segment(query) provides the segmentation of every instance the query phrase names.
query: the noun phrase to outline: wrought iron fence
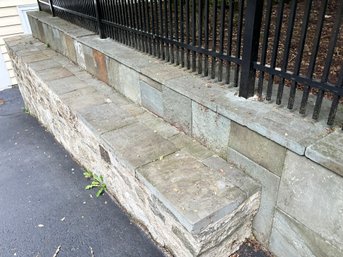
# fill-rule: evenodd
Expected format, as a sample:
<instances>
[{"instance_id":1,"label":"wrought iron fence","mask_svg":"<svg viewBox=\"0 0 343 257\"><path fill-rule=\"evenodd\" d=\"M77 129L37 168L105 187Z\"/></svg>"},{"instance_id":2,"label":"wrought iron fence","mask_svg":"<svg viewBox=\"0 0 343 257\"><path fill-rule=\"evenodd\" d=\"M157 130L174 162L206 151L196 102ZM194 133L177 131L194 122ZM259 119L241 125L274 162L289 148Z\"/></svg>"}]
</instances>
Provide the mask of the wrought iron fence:
<instances>
[{"instance_id":1,"label":"wrought iron fence","mask_svg":"<svg viewBox=\"0 0 343 257\"><path fill-rule=\"evenodd\" d=\"M98 33L102 39L108 37L139 50L221 82L239 87L239 95L247 98L256 94L261 99L275 102L279 105L286 102L289 109L293 110L296 94L302 94L299 108L300 114L305 114L310 94L315 95L316 99L312 117L318 119L324 97L332 100L328 121L329 126L333 124L343 92L343 33L342 29L343 9L343 1L337 0L178 0L37 0L41 9ZM289 97L285 98L286 90Z\"/></svg>"}]
</instances>

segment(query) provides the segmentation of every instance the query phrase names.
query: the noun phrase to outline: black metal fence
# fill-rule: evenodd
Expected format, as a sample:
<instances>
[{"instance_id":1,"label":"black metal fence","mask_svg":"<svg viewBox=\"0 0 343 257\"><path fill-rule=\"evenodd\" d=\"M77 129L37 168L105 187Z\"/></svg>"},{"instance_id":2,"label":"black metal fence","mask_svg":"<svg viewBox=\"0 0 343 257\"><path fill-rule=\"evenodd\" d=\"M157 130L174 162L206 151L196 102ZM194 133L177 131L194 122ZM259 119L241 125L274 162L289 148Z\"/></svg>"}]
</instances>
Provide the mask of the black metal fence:
<instances>
[{"instance_id":1,"label":"black metal fence","mask_svg":"<svg viewBox=\"0 0 343 257\"><path fill-rule=\"evenodd\" d=\"M333 124L343 92L343 1L337 0L165 0L38 0L40 9L48 12L98 33L102 38L109 37L134 48L216 80L239 87L239 95L247 98L256 94L261 100L274 101L279 105L285 103L289 109L293 109L296 97L301 91L299 111L305 115L310 94L314 94L316 99L312 117L318 119L324 97L332 100L328 121L329 126Z\"/></svg>"}]
</instances>

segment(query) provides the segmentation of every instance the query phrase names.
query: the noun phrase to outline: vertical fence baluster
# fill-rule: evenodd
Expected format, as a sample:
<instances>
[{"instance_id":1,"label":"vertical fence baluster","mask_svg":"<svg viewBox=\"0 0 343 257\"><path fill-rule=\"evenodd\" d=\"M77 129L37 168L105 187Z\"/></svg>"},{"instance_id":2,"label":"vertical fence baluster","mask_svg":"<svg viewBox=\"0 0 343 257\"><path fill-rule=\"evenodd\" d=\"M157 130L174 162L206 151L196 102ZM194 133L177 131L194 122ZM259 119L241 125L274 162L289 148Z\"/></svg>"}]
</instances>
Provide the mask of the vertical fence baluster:
<instances>
[{"instance_id":1,"label":"vertical fence baluster","mask_svg":"<svg viewBox=\"0 0 343 257\"><path fill-rule=\"evenodd\" d=\"M117 24L121 25L121 14L120 9L119 0L115 0L116 12L116 17L117 21L116 22ZM119 38L119 42L123 43L124 41L124 34L121 28L118 28Z\"/></svg>"},{"instance_id":2,"label":"vertical fence baluster","mask_svg":"<svg viewBox=\"0 0 343 257\"><path fill-rule=\"evenodd\" d=\"M203 0L199 0L198 13L198 47L201 48L202 48L202 39L203 21ZM198 53L198 74L202 74L202 69L203 55L200 53Z\"/></svg>"},{"instance_id":3,"label":"vertical fence baluster","mask_svg":"<svg viewBox=\"0 0 343 257\"><path fill-rule=\"evenodd\" d=\"M196 53L195 49L196 45L196 1L194 0L192 0L192 44L193 48L192 55L192 71L195 72L196 70Z\"/></svg>"},{"instance_id":4,"label":"vertical fence baluster","mask_svg":"<svg viewBox=\"0 0 343 257\"><path fill-rule=\"evenodd\" d=\"M178 15L178 0L174 0L175 17L175 39L177 43L179 43L179 31L178 18L179 20ZM179 51L180 49L178 44L176 46L176 65L179 65L180 63L179 53L180 55Z\"/></svg>"},{"instance_id":5,"label":"vertical fence baluster","mask_svg":"<svg viewBox=\"0 0 343 257\"><path fill-rule=\"evenodd\" d=\"M260 60L261 65L265 65L266 63L267 52L268 46L268 42L270 31L270 27L272 10L272 6L273 0L268 0L266 11L266 17L264 25L264 29L262 46L261 55L261 62ZM260 70L258 82L257 93L261 98L263 93L263 92L264 72ZM292 1L296 1L298 0L294 0Z\"/></svg>"},{"instance_id":6,"label":"vertical fence baluster","mask_svg":"<svg viewBox=\"0 0 343 257\"><path fill-rule=\"evenodd\" d=\"M159 0L159 5L160 21L160 28L159 33L160 31L160 37L162 38L164 36L163 27L163 11L162 0ZM163 40L161 40L161 55L163 56L161 56L164 61L165 59L165 47L164 47L165 45ZM165 39L164 37L163 39Z\"/></svg>"},{"instance_id":7,"label":"vertical fence baluster","mask_svg":"<svg viewBox=\"0 0 343 257\"><path fill-rule=\"evenodd\" d=\"M141 32L145 32L145 17L143 7L143 1L145 0L138 0L139 4L140 20L140 30ZM147 52L147 44L146 35L142 34L142 48L143 52Z\"/></svg>"},{"instance_id":8,"label":"vertical fence baluster","mask_svg":"<svg viewBox=\"0 0 343 257\"><path fill-rule=\"evenodd\" d=\"M152 55L152 47L153 49L151 33L150 18L150 5L151 1L148 1L146 0L145 3L146 22L146 30L147 34L148 42L149 49L148 50L150 55Z\"/></svg>"},{"instance_id":9,"label":"vertical fence baluster","mask_svg":"<svg viewBox=\"0 0 343 257\"><path fill-rule=\"evenodd\" d=\"M165 39L168 40L169 38L168 25L168 0L165 0L164 0L164 4L165 18L164 16L165 22ZM169 48L169 44L167 40L165 46L166 52L166 61L169 62L170 60ZM170 2L172 0L169 0Z\"/></svg>"},{"instance_id":10,"label":"vertical fence baluster","mask_svg":"<svg viewBox=\"0 0 343 257\"><path fill-rule=\"evenodd\" d=\"M335 117L336 115L339 102L339 101L341 98L342 97L336 94L333 99L332 102L330 110L329 117L327 123L330 126L334 124ZM343 61L341 64L341 68L338 80L336 86L336 87L341 88L343 88ZM343 130L343 127L342 128Z\"/></svg>"},{"instance_id":11,"label":"vertical fence baluster","mask_svg":"<svg viewBox=\"0 0 343 257\"><path fill-rule=\"evenodd\" d=\"M215 55L216 51L217 29L217 9L218 1L216 0L214 0L213 7L213 14L212 19L213 17L212 24L213 25L212 32L212 51L211 74L211 79L213 79L215 78L216 68L216 60Z\"/></svg>"},{"instance_id":12,"label":"vertical fence baluster","mask_svg":"<svg viewBox=\"0 0 343 257\"><path fill-rule=\"evenodd\" d=\"M205 26L204 30L205 44L205 50L208 51L209 47L209 0L205 0ZM208 69L209 63L209 57L206 53L204 56L204 76L207 77L209 73Z\"/></svg>"},{"instance_id":13,"label":"vertical fence baluster","mask_svg":"<svg viewBox=\"0 0 343 257\"><path fill-rule=\"evenodd\" d=\"M140 15L139 0L134 0L135 8L136 24L137 33L138 41L138 49L141 51L143 51L143 43L142 36L140 32L141 32L141 22Z\"/></svg>"},{"instance_id":14,"label":"vertical fence baluster","mask_svg":"<svg viewBox=\"0 0 343 257\"><path fill-rule=\"evenodd\" d=\"M224 0L222 0L221 7L220 22L220 26L219 45L219 52L220 56L222 56L224 51L224 37L225 19L225 15L226 1ZM223 59L221 58L219 59L218 72L218 81L220 82L222 81L223 69Z\"/></svg>"},{"instance_id":15,"label":"vertical fence baluster","mask_svg":"<svg viewBox=\"0 0 343 257\"><path fill-rule=\"evenodd\" d=\"M271 59L271 63L270 67L275 70L278 53L280 37L284 10L284 0L281 0L278 4L277 18L274 37L272 54ZM268 82L266 98L267 101L270 101L271 99L272 92L274 79L274 75L270 75Z\"/></svg>"},{"instance_id":16,"label":"vertical fence baluster","mask_svg":"<svg viewBox=\"0 0 343 257\"><path fill-rule=\"evenodd\" d=\"M328 0L322 0L319 17L317 24L316 29L314 40L314 44L312 48L311 54L310 61L307 72L307 77L311 79L312 80L318 52L319 48L319 46L325 15ZM306 85L305 85L301 102L300 110L300 114L305 114L310 90L310 86Z\"/></svg>"},{"instance_id":17,"label":"vertical fence baluster","mask_svg":"<svg viewBox=\"0 0 343 257\"><path fill-rule=\"evenodd\" d=\"M291 46L291 42L293 34L295 18L296 14L297 4L298 0L292 0L290 14L288 22L286 39L285 42L285 48L281 65L281 70L282 72L286 72L288 66L289 56ZM280 80L278 87L277 95L276 100L276 104L280 105L281 104L284 88L285 79L283 76Z\"/></svg>"},{"instance_id":18,"label":"vertical fence baluster","mask_svg":"<svg viewBox=\"0 0 343 257\"><path fill-rule=\"evenodd\" d=\"M103 31L102 32L101 17L100 7L99 4L99 0L94 0L94 5L96 16L98 31L98 35L99 33L100 38L104 38ZM50 0L50 4L52 1Z\"/></svg>"},{"instance_id":19,"label":"vertical fence baluster","mask_svg":"<svg viewBox=\"0 0 343 257\"><path fill-rule=\"evenodd\" d=\"M186 0L181 0L180 7L180 25L181 43L181 57L180 55L181 63L181 67L184 67L185 65L184 45L184 7L184 1Z\"/></svg>"},{"instance_id":20,"label":"vertical fence baluster","mask_svg":"<svg viewBox=\"0 0 343 257\"><path fill-rule=\"evenodd\" d=\"M240 0L238 6L239 11L238 16L238 23L237 34L236 53L236 57L239 58L241 57L241 48L242 36L243 22L244 12L243 14L244 8L244 0ZM236 64L234 78L234 82L235 86L239 86L238 85L239 72L240 68L238 64ZM256 16L247 16L246 14L246 19L247 21L255 17ZM258 31L259 34L260 29L256 29L256 33ZM248 0L248 5L249 3L252 0ZM248 59L247 62L252 60ZM263 9L259 10L262 11L262 10Z\"/></svg>"},{"instance_id":21,"label":"vertical fence baluster","mask_svg":"<svg viewBox=\"0 0 343 257\"><path fill-rule=\"evenodd\" d=\"M227 54L228 56L232 56L232 46L233 28L234 10L234 0L229 0L229 10L228 19L229 17L228 26L228 33L227 50ZM232 62L228 61L225 63L227 64L226 69L226 74L225 83L230 83L231 71L231 63Z\"/></svg>"},{"instance_id":22,"label":"vertical fence baluster","mask_svg":"<svg viewBox=\"0 0 343 257\"><path fill-rule=\"evenodd\" d=\"M52 16L55 17L55 12L53 0L49 0L49 3Z\"/></svg>"},{"instance_id":23,"label":"vertical fence baluster","mask_svg":"<svg viewBox=\"0 0 343 257\"><path fill-rule=\"evenodd\" d=\"M123 7L124 11L123 13L125 17L125 26L126 28L130 28L131 27L130 12L129 4L129 0L125 0L124 2L123 0ZM127 45L129 46L133 46L132 41L132 37L133 35L130 30L126 29L126 31L128 39Z\"/></svg>"},{"instance_id":24,"label":"vertical fence baluster","mask_svg":"<svg viewBox=\"0 0 343 257\"><path fill-rule=\"evenodd\" d=\"M307 0L305 4L305 8L304 15L302 23L302 27L301 32L300 39L298 47L298 51L295 63L294 74L295 76L299 75L302 60L305 43L307 32L310 13L311 8L312 4L312 0ZM293 80L291 86L287 109L293 109L295 98L297 83L297 82Z\"/></svg>"},{"instance_id":25,"label":"vertical fence baluster","mask_svg":"<svg viewBox=\"0 0 343 257\"><path fill-rule=\"evenodd\" d=\"M42 11L41 4L40 6L40 2L41 1L37 0L37 3L39 11Z\"/></svg>"},{"instance_id":26,"label":"vertical fence baluster","mask_svg":"<svg viewBox=\"0 0 343 257\"><path fill-rule=\"evenodd\" d=\"M138 40L137 29L137 13L135 11L135 5L134 0L130 0L131 7L132 19L132 24L134 31L134 46L137 50L139 46Z\"/></svg>"},{"instance_id":27,"label":"vertical fence baluster","mask_svg":"<svg viewBox=\"0 0 343 257\"><path fill-rule=\"evenodd\" d=\"M330 69L335 48L338 39L339 33L343 18L343 2L340 2L337 11L335 18L335 22L332 30L329 44L325 62L324 66L324 70L322 75L321 82L324 83L328 81L328 78L330 73ZM322 103L325 94L325 90L320 90L317 96L315 105L312 118L316 120L317 120L319 116Z\"/></svg>"},{"instance_id":28,"label":"vertical fence baluster","mask_svg":"<svg viewBox=\"0 0 343 257\"><path fill-rule=\"evenodd\" d=\"M153 55L156 56L157 56L156 41L156 27L157 22L154 20L158 19L157 12L155 12L155 6L156 8L155 2L156 4L155 0L151 0L151 28L153 44Z\"/></svg>"},{"instance_id":29,"label":"vertical fence baluster","mask_svg":"<svg viewBox=\"0 0 343 257\"><path fill-rule=\"evenodd\" d=\"M188 47L190 45L190 8L189 4L190 0L186 0L186 43ZM186 57L187 61L186 60L187 65L187 69L190 69L190 52L189 48L187 48L187 53Z\"/></svg>"},{"instance_id":30,"label":"vertical fence baluster","mask_svg":"<svg viewBox=\"0 0 343 257\"><path fill-rule=\"evenodd\" d=\"M258 53L260 32L262 19L263 7L263 1L248 0L247 4L246 15L244 39L243 54L242 59L241 78L239 92L239 96L247 98L254 94L255 80L256 71L253 67L253 63L257 60Z\"/></svg>"},{"instance_id":31,"label":"vertical fence baluster","mask_svg":"<svg viewBox=\"0 0 343 257\"><path fill-rule=\"evenodd\" d=\"M172 1L174 0L169 0L169 10L170 26L170 36L169 38L171 42L170 45L170 62L173 63L174 63L174 53L175 55L174 48L174 41L173 43L174 37L174 33L173 20L173 16Z\"/></svg>"}]
</instances>

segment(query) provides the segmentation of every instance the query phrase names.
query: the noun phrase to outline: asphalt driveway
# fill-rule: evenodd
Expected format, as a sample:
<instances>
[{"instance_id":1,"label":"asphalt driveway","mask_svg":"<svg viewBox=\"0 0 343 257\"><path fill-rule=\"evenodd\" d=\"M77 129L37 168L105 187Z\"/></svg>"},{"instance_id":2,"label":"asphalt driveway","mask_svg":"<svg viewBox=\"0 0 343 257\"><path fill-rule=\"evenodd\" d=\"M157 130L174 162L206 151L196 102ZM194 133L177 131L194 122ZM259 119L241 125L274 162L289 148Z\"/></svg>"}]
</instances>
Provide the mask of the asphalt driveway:
<instances>
[{"instance_id":1,"label":"asphalt driveway","mask_svg":"<svg viewBox=\"0 0 343 257\"><path fill-rule=\"evenodd\" d=\"M7 257L17 256L32 257L69 257L110 257L121 256L140 257L159 257L164 255L147 236L144 232L131 222L124 212L106 195L97 199L94 192L83 189L87 183L83 176L83 170L40 124L36 119L24 112L22 100L18 88L0 91L0 257Z\"/></svg>"}]
</instances>

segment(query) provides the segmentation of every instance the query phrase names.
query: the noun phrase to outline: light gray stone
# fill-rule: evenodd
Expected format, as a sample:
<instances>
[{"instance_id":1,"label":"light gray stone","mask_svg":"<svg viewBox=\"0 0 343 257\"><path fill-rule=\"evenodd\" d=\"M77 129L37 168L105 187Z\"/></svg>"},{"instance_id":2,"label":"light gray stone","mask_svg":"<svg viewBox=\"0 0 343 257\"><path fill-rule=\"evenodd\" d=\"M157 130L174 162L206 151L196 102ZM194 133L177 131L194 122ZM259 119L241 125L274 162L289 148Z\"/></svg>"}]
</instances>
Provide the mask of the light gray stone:
<instances>
[{"instance_id":1,"label":"light gray stone","mask_svg":"<svg viewBox=\"0 0 343 257\"><path fill-rule=\"evenodd\" d=\"M281 180L278 200L277 204L279 208L316 233L322 236L325 240L338 247L343 248L343 178L329 170L307 159L289 151L287 155L284 172Z\"/></svg>"},{"instance_id":2,"label":"light gray stone","mask_svg":"<svg viewBox=\"0 0 343 257\"><path fill-rule=\"evenodd\" d=\"M76 58L77 64L83 68L84 69L86 69L86 64L84 52L83 48L83 44L82 44L78 41L75 40L74 42L74 46L76 53Z\"/></svg>"},{"instance_id":3,"label":"light gray stone","mask_svg":"<svg viewBox=\"0 0 343 257\"><path fill-rule=\"evenodd\" d=\"M29 67L35 70L35 71L39 71L52 68L56 68L61 67L61 64L57 62L51 61L53 60L47 59L49 60L45 60L34 62L29 64Z\"/></svg>"},{"instance_id":4,"label":"light gray stone","mask_svg":"<svg viewBox=\"0 0 343 257\"><path fill-rule=\"evenodd\" d=\"M220 174L224 177L224 179L228 181L242 190L248 196L252 195L260 191L260 185L254 180L235 166L232 164L230 164L223 159L218 156L212 156L204 160L201 162L211 169Z\"/></svg>"},{"instance_id":5,"label":"light gray stone","mask_svg":"<svg viewBox=\"0 0 343 257\"><path fill-rule=\"evenodd\" d=\"M270 242L270 250L279 257L320 257L318 256L327 257L332 257L343 256L343 250L336 247L320 236L309 229L305 226L286 214L282 212L277 210L275 214L274 223L273 229Z\"/></svg>"},{"instance_id":6,"label":"light gray stone","mask_svg":"<svg viewBox=\"0 0 343 257\"><path fill-rule=\"evenodd\" d=\"M288 110L274 108L263 115L255 116L255 120L247 124L247 127L275 142L300 155L304 155L306 147L307 147L327 135L327 125L323 122L317 122L311 119L299 117L298 113L286 111Z\"/></svg>"},{"instance_id":7,"label":"light gray stone","mask_svg":"<svg viewBox=\"0 0 343 257\"><path fill-rule=\"evenodd\" d=\"M114 151L121 159L125 161L128 167L132 170L143 165L159 159L176 151L177 149L173 144L156 133L152 130L145 126L139 123L135 123L116 130L108 132L102 135L105 140L109 142Z\"/></svg>"},{"instance_id":8,"label":"light gray stone","mask_svg":"<svg viewBox=\"0 0 343 257\"><path fill-rule=\"evenodd\" d=\"M83 81L74 76L71 76L63 78L57 80L49 81L46 82L54 92L58 95L62 95L76 90L79 89L88 87L88 85Z\"/></svg>"},{"instance_id":9,"label":"light gray stone","mask_svg":"<svg viewBox=\"0 0 343 257\"><path fill-rule=\"evenodd\" d=\"M152 81L148 81L148 79L143 80L141 79L139 83L140 83L141 97L141 104L150 111L161 117L163 117L163 105L162 90L158 90L158 88L161 88L161 85L155 85L159 83Z\"/></svg>"},{"instance_id":10,"label":"light gray stone","mask_svg":"<svg viewBox=\"0 0 343 257\"><path fill-rule=\"evenodd\" d=\"M156 133L167 139L168 139L179 133L179 130L176 128L167 123L162 119L149 112L145 112L138 116L137 115L137 120L141 123L148 127Z\"/></svg>"},{"instance_id":11,"label":"light gray stone","mask_svg":"<svg viewBox=\"0 0 343 257\"><path fill-rule=\"evenodd\" d=\"M182 150L187 152L192 156L201 161L209 157L213 156L213 152L209 150L194 139L186 135L182 132L181 132L176 135L168 139L175 144L177 148L182 149Z\"/></svg>"},{"instance_id":12,"label":"light gray stone","mask_svg":"<svg viewBox=\"0 0 343 257\"><path fill-rule=\"evenodd\" d=\"M108 57L107 59L108 75L108 81L109 85L116 89L118 91L122 93L123 93L119 78L119 68L120 64L116 61L113 59Z\"/></svg>"},{"instance_id":13,"label":"light gray stone","mask_svg":"<svg viewBox=\"0 0 343 257\"><path fill-rule=\"evenodd\" d=\"M160 61L157 62L159 63L155 63L151 64L147 67L141 69L141 73L146 75L146 76L151 78L156 81L163 84L167 81L171 79L175 79L176 78L185 76L186 74L183 70L178 67L176 67L167 63Z\"/></svg>"},{"instance_id":14,"label":"light gray stone","mask_svg":"<svg viewBox=\"0 0 343 257\"><path fill-rule=\"evenodd\" d=\"M191 100L188 98L164 86L163 91L163 97L164 119L170 123L188 134L191 134L192 120L192 107Z\"/></svg>"},{"instance_id":15,"label":"light gray stone","mask_svg":"<svg viewBox=\"0 0 343 257\"><path fill-rule=\"evenodd\" d=\"M49 81L60 79L72 76L74 75L69 71L66 69L62 67L54 67L56 68L44 69L46 70L41 70L37 72L42 80Z\"/></svg>"},{"instance_id":16,"label":"light gray stone","mask_svg":"<svg viewBox=\"0 0 343 257\"><path fill-rule=\"evenodd\" d=\"M123 65L119 65L119 81L120 87L122 91L121 91L125 96L131 100L136 103L141 103L140 87L139 80L139 74L134 70L127 67Z\"/></svg>"},{"instance_id":17,"label":"light gray stone","mask_svg":"<svg viewBox=\"0 0 343 257\"><path fill-rule=\"evenodd\" d=\"M265 137L260 135L246 127L241 126L235 122L231 122L231 126L229 142L229 146L270 171L279 176L281 175L283 168L286 153L286 149L283 147Z\"/></svg>"},{"instance_id":18,"label":"light gray stone","mask_svg":"<svg viewBox=\"0 0 343 257\"><path fill-rule=\"evenodd\" d=\"M204 106L192 101L192 136L199 140L202 143L210 148L221 156L226 158L226 150L228 146L229 137L230 129L230 120L217 113L216 113Z\"/></svg>"},{"instance_id":19,"label":"light gray stone","mask_svg":"<svg viewBox=\"0 0 343 257\"><path fill-rule=\"evenodd\" d=\"M343 176L343 162L342 158L343 146L343 136L342 131L337 131L325 137L314 144L307 148L305 153L306 157L340 175Z\"/></svg>"},{"instance_id":20,"label":"light gray stone","mask_svg":"<svg viewBox=\"0 0 343 257\"><path fill-rule=\"evenodd\" d=\"M279 177L262 167L257 164L238 152L233 149L229 147L228 152L227 161L236 165L255 180L262 185L261 201L259 209L254 219L253 224L253 228L254 234L258 241L262 243L266 246L268 246L268 244L273 224L273 219L276 206L280 179Z\"/></svg>"},{"instance_id":21,"label":"light gray stone","mask_svg":"<svg viewBox=\"0 0 343 257\"><path fill-rule=\"evenodd\" d=\"M213 171L187 153L181 151L168 156L161 160L142 167L137 170L139 177L150 189L173 213L188 231L197 233L204 228L210 223L219 220L229 213L233 212L247 197L244 192L224 178L220 173Z\"/></svg>"},{"instance_id":22,"label":"light gray stone","mask_svg":"<svg viewBox=\"0 0 343 257\"><path fill-rule=\"evenodd\" d=\"M81 111L80 112L85 121L92 127L93 127L96 132L101 134L109 131L124 127L133 123L137 122L137 119L121 108L117 104L111 103L103 104L86 108Z\"/></svg>"},{"instance_id":23,"label":"light gray stone","mask_svg":"<svg viewBox=\"0 0 343 257\"><path fill-rule=\"evenodd\" d=\"M88 108L106 103L107 103L109 99L104 95L99 92L95 89L90 87L86 87L84 88L80 88L62 95L61 98L72 110L76 111L80 111L83 109Z\"/></svg>"}]
</instances>

